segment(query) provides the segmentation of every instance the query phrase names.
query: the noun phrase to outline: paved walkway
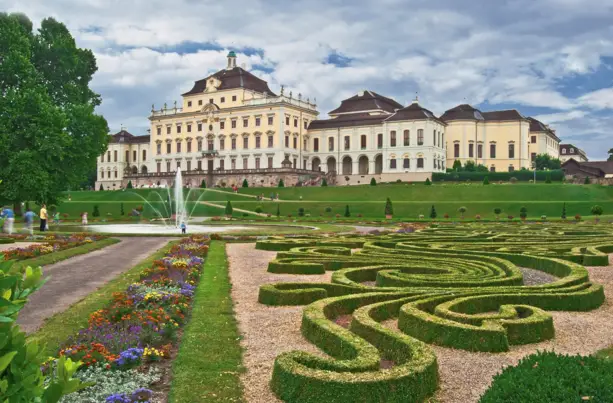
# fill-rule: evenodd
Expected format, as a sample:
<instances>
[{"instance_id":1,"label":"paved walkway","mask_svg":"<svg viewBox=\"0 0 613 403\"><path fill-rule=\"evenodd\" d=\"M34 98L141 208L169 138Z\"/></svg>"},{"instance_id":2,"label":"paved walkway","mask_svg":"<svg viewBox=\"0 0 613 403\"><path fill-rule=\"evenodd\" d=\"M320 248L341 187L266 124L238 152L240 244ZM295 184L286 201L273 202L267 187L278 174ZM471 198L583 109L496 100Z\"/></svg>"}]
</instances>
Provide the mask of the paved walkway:
<instances>
[{"instance_id":1,"label":"paved walkway","mask_svg":"<svg viewBox=\"0 0 613 403\"><path fill-rule=\"evenodd\" d=\"M268 215L264 213L258 213L254 211L237 208L233 208L233 211L247 213L264 217L267 217ZM211 202L200 201L200 203L206 205L222 209L225 209L226 206L224 205Z\"/></svg>"},{"instance_id":2,"label":"paved walkway","mask_svg":"<svg viewBox=\"0 0 613 403\"><path fill-rule=\"evenodd\" d=\"M127 237L121 238L121 242L90 253L73 257L43 268L45 277L51 277L44 286L34 293L20 313L17 321L23 331L30 333L36 330L43 324L44 320L55 314L63 311L112 279L140 262L165 245L172 238L158 237Z\"/></svg>"},{"instance_id":3,"label":"paved walkway","mask_svg":"<svg viewBox=\"0 0 613 403\"><path fill-rule=\"evenodd\" d=\"M26 248L32 245L38 244L41 242L14 242L16 243L6 244L0 244L0 252L13 249L22 248Z\"/></svg>"}]
</instances>

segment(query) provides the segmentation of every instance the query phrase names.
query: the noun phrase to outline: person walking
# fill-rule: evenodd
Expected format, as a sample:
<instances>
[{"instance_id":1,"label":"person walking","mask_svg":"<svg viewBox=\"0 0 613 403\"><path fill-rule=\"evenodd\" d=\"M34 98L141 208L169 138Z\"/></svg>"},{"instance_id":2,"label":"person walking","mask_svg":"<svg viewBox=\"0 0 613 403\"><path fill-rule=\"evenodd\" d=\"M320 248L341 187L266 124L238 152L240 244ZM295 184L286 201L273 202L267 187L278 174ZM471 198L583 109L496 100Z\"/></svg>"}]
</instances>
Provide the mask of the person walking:
<instances>
[{"instance_id":1,"label":"person walking","mask_svg":"<svg viewBox=\"0 0 613 403\"><path fill-rule=\"evenodd\" d=\"M180 226L182 234L186 234L186 226L185 222L181 222Z\"/></svg>"},{"instance_id":2,"label":"person walking","mask_svg":"<svg viewBox=\"0 0 613 403\"><path fill-rule=\"evenodd\" d=\"M85 226L88 224L88 214L87 212L83 212L81 216L82 221L82 225Z\"/></svg>"},{"instance_id":3,"label":"person walking","mask_svg":"<svg viewBox=\"0 0 613 403\"><path fill-rule=\"evenodd\" d=\"M60 214L61 213L57 212L54 214L53 221L54 219L54 224L57 226L59 226L60 220Z\"/></svg>"},{"instance_id":4,"label":"person walking","mask_svg":"<svg viewBox=\"0 0 613 403\"><path fill-rule=\"evenodd\" d=\"M42 232L46 231L48 215L46 207L46 204L43 204L41 208L39 213L40 221L40 226L39 230Z\"/></svg>"},{"instance_id":5,"label":"person walking","mask_svg":"<svg viewBox=\"0 0 613 403\"><path fill-rule=\"evenodd\" d=\"M14 213L12 209L8 206L5 206L1 213L0 212L0 217L4 218L4 227L6 232L10 235L12 235L14 223Z\"/></svg>"},{"instance_id":6,"label":"person walking","mask_svg":"<svg viewBox=\"0 0 613 403\"><path fill-rule=\"evenodd\" d=\"M32 212L30 208L29 207L24 215L24 219L26 227L26 230L29 232L30 236L33 236L33 223L35 214Z\"/></svg>"}]
</instances>

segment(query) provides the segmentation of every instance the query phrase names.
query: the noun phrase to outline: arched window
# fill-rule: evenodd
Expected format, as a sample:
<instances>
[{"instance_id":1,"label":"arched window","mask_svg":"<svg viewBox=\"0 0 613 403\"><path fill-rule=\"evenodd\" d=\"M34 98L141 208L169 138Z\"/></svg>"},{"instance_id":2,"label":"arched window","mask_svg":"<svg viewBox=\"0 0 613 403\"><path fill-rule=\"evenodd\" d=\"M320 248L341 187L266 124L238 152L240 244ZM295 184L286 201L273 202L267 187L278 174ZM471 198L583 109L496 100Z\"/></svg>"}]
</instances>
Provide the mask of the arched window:
<instances>
[{"instance_id":1,"label":"arched window","mask_svg":"<svg viewBox=\"0 0 613 403\"><path fill-rule=\"evenodd\" d=\"M403 168L405 169L409 169L410 167L410 159L408 158L404 158L403 161Z\"/></svg>"},{"instance_id":2,"label":"arched window","mask_svg":"<svg viewBox=\"0 0 613 403\"><path fill-rule=\"evenodd\" d=\"M410 131L408 130L404 130L403 135L403 145L406 146L410 146Z\"/></svg>"},{"instance_id":3,"label":"arched window","mask_svg":"<svg viewBox=\"0 0 613 403\"><path fill-rule=\"evenodd\" d=\"M397 160L395 158L390 160L390 169L396 169L397 167L396 162L397 164Z\"/></svg>"},{"instance_id":4,"label":"arched window","mask_svg":"<svg viewBox=\"0 0 613 403\"><path fill-rule=\"evenodd\" d=\"M424 159L423 157L419 157L418 159L417 157L417 168L424 168Z\"/></svg>"}]
</instances>

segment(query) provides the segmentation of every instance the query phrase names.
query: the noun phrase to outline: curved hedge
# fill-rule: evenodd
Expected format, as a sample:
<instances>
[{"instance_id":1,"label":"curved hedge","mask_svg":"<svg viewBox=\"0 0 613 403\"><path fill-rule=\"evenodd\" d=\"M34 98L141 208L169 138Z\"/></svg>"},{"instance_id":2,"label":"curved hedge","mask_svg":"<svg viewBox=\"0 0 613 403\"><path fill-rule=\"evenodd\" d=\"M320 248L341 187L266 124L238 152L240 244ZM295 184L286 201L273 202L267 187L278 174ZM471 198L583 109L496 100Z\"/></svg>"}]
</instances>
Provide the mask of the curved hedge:
<instances>
[{"instance_id":1,"label":"curved hedge","mask_svg":"<svg viewBox=\"0 0 613 403\"><path fill-rule=\"evenodd\" d=\"M586 225L572 232L562 225L491 225L444 226L421 230L411 234L293 239L273 238L257 242L258 249L281 251L269 265L269 271L300 274L333 271L331 283L277 283L260 287L259 302L268 305L305 305L301 329L304 336L329 356L323 356L294 351L282 354L275 360L271 388L281 399L294 402L357 401L421 402L434 393L438 384L436 359L430 344L472 351L493 352L507 351L511 345L535 343L556 337L551 311L587 311L599 307L605 300L602 286L590 282L587 270L581 264L603 265L613 251L612 231L605 227ZM549 283L524 285L523 268L543 271L557 278Z\"/></svg>"}]
</instances>

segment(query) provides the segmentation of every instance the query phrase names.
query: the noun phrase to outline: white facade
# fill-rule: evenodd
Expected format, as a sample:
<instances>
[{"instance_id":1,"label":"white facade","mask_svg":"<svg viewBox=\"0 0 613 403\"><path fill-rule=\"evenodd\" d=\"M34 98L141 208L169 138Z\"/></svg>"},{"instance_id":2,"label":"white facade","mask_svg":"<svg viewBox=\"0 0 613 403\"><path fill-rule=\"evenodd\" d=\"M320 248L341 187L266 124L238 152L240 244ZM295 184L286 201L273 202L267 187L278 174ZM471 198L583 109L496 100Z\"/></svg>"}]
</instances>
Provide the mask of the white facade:
<instances>
[{"instance_id":1,"label":"white facade","mask_svg":"<svg viewBox=\"0 0 613 403\"><path fill-rule=\"evenodd\" d=\"M122 181L126 172L137 173L145 173L150 172L151 157L149 140L149 136L135 136L123 130L112 136L106 152L97 158L97 180L94 188L99 191L101 184L105 190L118 189L122 187Z\"/></svg>"}]
</instances>

